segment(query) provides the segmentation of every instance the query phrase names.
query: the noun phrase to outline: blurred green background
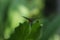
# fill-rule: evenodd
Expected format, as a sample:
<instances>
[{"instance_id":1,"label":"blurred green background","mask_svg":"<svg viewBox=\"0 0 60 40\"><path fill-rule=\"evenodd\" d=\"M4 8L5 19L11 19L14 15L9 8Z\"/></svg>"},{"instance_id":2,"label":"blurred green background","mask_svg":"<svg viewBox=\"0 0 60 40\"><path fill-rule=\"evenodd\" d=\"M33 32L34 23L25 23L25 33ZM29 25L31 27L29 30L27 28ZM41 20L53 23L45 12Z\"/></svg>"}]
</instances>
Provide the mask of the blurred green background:
<instances>
[{"instance_id":1,"label":"blurred green background","mask_svg":"<svg viewBox=\"0 0 60 40\"><path fill-rule=\"evenodd\" d=\"M56 4L57 6L57 0L0 0L0 40L60 40L60 31L59 33L60 29L59 31L60 27L60 17L59 12L60 10L58 10Z\"/></svg>"}]
</instances>

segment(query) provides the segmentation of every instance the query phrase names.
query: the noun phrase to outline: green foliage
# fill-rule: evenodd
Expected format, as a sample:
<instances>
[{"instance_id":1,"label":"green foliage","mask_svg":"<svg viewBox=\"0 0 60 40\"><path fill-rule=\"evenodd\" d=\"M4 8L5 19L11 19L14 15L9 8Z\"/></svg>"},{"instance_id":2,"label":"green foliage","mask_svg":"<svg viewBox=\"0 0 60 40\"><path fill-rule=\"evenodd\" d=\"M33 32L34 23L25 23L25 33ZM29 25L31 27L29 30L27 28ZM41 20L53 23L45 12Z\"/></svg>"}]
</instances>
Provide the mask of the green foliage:
<instances>
[{"instance_id":1,"label":"green foliage","mask_svg":"<svg viewBox=\"0 0 60 40\"><path fill-rule=\"evenodd\" d=\"M36 40L37 39L36 37L38 37L38 35L37 34L40 34L40 29L41 27L40 27L40 24L37 22L35 24L32 25L31 29L30 29L30 26L29 23L26 22L23 24L20 25L18 28L15 29L15 33L11 35L11 38L9 40L30 40L31 38L32 40ZM36 27L38 27L36 28ZM35 29L34 29L35 28ZM36 38L36 39L35 38Z\"/></svg>"},{"instance_id":2,"label":"green foliage","mask_svg":"<svg viewBox=\"0 0 60 40\"><path fill-rule=\"evenodd\" d=\"M57 15L57 16L53 18L53 16L51 16L47 18L44 17L43 14L42 10L44 9L44 1L42 0L0 0L0 40L50 40L50 38L52 40L54 38L51 36L55 36L59 37L57 35L53 35L59 27L60 25L60 17L59 19L60 15ZM30 21L32 20L28 21L30 20L27 20L30 19L31 18L35 20L32 22L32 25ZM53 19L50 21L48 20ZM24 17L25 17L26 17L25 19ZM27 17L28 19L27 19L26 19ZM50 17L51 17L51 18L50 19ZM52 37L53 38L51 38L51 37Z\"/></svg>"},{"instance_id":3,"label":"green foliage","mask_svg":"<svg viewBox=\"0 0 60 40\"><path fill-rule=\"evenodd\" d=\"M37 25L41 25L39 23L32 24L32 27L31 26L25 26L24 22L28 22L28 24L25 25L29 25L29 21L26 19L24 17L27 17L27 18L32 18L32 17L35 18L40 13L41 16L41 13L40 10L42 10L43 9L43 4L41 5L41 4L43 1L40 0L31 0L30 2L29 0L10 0L8 1L8 0L0 0L1 3L0 3L0 10L2 10L0 11L0 15L2 15L0 16L0 28L2 28L0 30L1 33L0 34L3 39L7 39L10 38L10 35L13 34L15 32L15 30L20 24L24 24L24 25L22 25L22 27L25 26L24 28L25 28L25 30L22 28L22 30L23 30L22 32L20 32L22 36L23 36L22 39L23 40L23 37L24 37L25 40L29 40L31 39L34 40L34 38L30 38L30 35L33 36L32 34L36 35L34 33L36 33L37 31L40 26ZM26 32L26 35L25 35L25 33L22 34L23 31L25 31ZM25 36L22 35L24 34ZM31 34L30 32L32 32ZM25 16L23 17L23 16ZM26 38L25 37L26 36ZM35 25L36 25L36 26ZM34 27L35 26L35 27ZM35 27L36 27L36 28ZM29 37L29 38L28 37ZM19 39L19 38L18 39ZM17 40L17 39L16 40Z\"/></svg>"}]
</instances>

